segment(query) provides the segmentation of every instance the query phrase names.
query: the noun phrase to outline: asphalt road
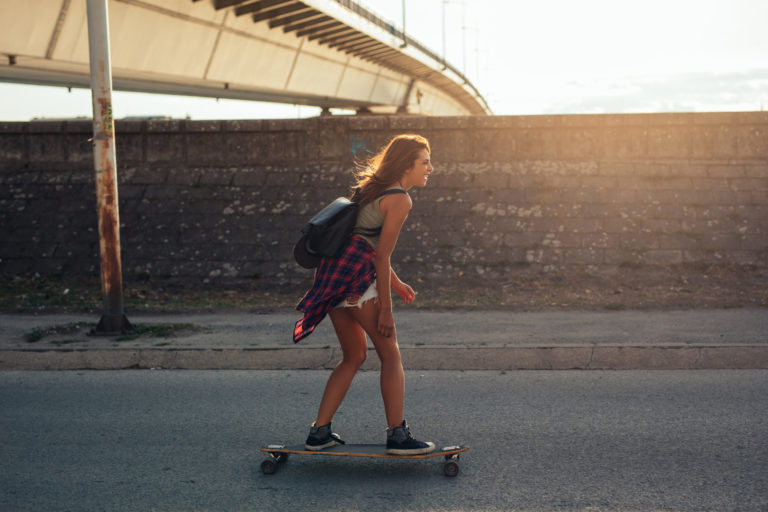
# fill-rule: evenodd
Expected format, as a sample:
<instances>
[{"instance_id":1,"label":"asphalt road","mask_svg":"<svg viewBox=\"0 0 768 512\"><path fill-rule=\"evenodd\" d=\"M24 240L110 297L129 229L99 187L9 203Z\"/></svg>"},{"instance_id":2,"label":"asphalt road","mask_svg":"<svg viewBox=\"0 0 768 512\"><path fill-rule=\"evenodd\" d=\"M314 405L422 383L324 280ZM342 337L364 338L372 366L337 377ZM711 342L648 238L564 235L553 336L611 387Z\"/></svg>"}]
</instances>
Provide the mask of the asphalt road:
<instances>
[{"instance_id":1,"label":"asphalt road","mask_svg":"<svg viewBox=\"0 0 768 512\"><path fill-rule=\"evenodd\" d=\"M391 510L768 511L768 370L739 371L619 372L408 372L407 416L416 435L441 444L468 443L472 449L460 459L461 473L455 479L442 476L440 460L401 461L293 456L275 475L261 475L259 447L267 443L301 443L313 418L327 371L236 371L0 372L0 511L235 510ZM362 372L334 421L334 428L350 442L378 442L384 439L383 413L378 392L378 373Z\"/></svg>"}]
</instances>

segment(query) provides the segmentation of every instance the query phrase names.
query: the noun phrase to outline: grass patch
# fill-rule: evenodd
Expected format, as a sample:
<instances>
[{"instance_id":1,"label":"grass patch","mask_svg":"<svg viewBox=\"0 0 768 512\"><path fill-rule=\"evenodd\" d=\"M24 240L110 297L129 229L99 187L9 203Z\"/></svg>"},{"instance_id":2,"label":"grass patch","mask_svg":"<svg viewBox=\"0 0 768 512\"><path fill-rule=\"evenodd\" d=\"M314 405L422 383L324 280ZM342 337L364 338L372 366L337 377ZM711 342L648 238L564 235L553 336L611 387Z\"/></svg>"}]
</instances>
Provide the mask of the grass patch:
<instances>
[{"instance_id":1,"label":"grass patch","mask_svg":"<svg viewBox=\"0 0 768 512\"><path fill-rule=\"evenodd\" d=\"M0 309L7 311L46 311L50 310L65 311L91 311L100 308L100 285L98 279L80 278L63 279L55 277L34 275L35 276L0 276Z\"/></svg>"},{"instance_id":2,"label":"grass patch","mask_svg":"<svg viewBox=\"0 0 768 512\"><path fill-rule=\"evenodd\" d=\"M125 310L129 320L133 313L149 311L154 312L203 311L265 309L279 307L293 307L307 290L304 286L293 289L266 290L252 289L247 283L228 289L209 289L186 286L170 281L161 280L157 282L133 281L124 283L123 297ZM97 276L69 276L63 277L31 275L0 276L0 311L13 312L83 312L97 314L102 310L102 300L100 280Z\"/></svg>"},{"instance_id":3,"label":"grass patch","mask_svg":"<svg viewBox=\"0 0 768 512\"><path fill-rule=\"evenodd\" d=\"M46 335L40 328L36 328L31 331L25 334L24 337L25 341L29 343L34 343L39 341Z\"/></svg>"},{"instance_id":4,"label":"grass patch","mask_svg":"<svg viewBox=\"0 0 768 512\"><path fill-rule=\"evenodd\" d=\"M137 339L141 337L154 337L167 338L175 336L184 331L192 331L199 330L199 328L190 323L175 323L173 324L134 324L132 330L122 335L116 337L114 341L128 341Z\"/></svg>"},{"instance_id":5,"label":"grass patch","mask_svg":"<svg viewBox=\"0 0 768 512\"><path fill-rule=\"evenodd\" d=\"M31 343L36 343L47 337L56 336L76 335L81 334L82 338L69 338L52 340L51 343L58 346L91 341L87 335L97 325L87 322L75 322L63 325L59 325L43 328L35 328L23 335L26 342ZM202 330L202 328L188 323L174 323L172 324L133 324L133 330L112 338L116 341L129 341L144 337L170 338L183 333L193 332ZM170 343L164 343L157 346L163 346Z\"/></svg>"},{"instance_id":6,"label":"grass patch","mask_svg":"<svg viewBox=\"0 0 768 512\"><path fill-rule=\"evenodd\" d=\"M81 339L65 339L63 340L57 340L51 341L51 344L58 346L62 346L70 344L79 343L83 342L85 340Z\"/></svg>"},{"instance_id":7,"label":"grass patch","mask_svg":"<svg viewBox=\"0 0 768 512\"><path fill-rule=\"evenodd\" d=\"M81 332L85 328L89 329L95 327L95 324L87 322L74 322L63 325L53 326L45 328L35 328L24 335L25 342L34 343L38 342L44 338L50 336L54 336L76 334ZM73 344L76 340L68 341ZM60 340L58 343L62 343Z\"/></svg>"}]
</instances>

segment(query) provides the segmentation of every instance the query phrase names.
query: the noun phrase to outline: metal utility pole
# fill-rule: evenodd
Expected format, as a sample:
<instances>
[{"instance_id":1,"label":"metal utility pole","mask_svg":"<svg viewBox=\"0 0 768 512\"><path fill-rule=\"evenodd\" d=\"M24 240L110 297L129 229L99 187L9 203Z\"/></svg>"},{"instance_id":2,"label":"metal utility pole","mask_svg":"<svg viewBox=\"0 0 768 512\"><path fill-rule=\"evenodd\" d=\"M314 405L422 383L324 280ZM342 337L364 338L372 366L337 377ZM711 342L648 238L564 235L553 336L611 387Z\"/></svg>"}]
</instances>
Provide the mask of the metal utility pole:
<instances>
[{"instance_id":1,"label":"metal utility pole","mask_svg":"<svg viewBox=\"0 0 768 512\"><path fill-rule=\"evenodd\" d=\"M462 0L461 4L462 12L462 48L463 52L462 69L462 74L466 77L467 72L466 69L466 15L466 9L465 11L466 4L465 0Z\"/></svg>"},{"instance_id":2,"label":"metal utility pole","mask_svg":"<svg viewBox=\"0 0 768 512\"><path fill-rule=\"evenodd\" d=\"M401 48L403 48L407 46L406 23L406 0L402 0L402 24L403 42L401 46Z\"/></svg>"},{"instance_id":3,"label":"metal utility pole","mask_svg":"<svg viewBox=\"0 0 768 512\"><path fill-rule=\"evenodd\" d=\"M112 85L107 4L107 0L87 0L87 13L91 82L93 106L93 145L97 202L103 311L101 319L92 334L99 335L108 335L130 330L131 326L123 311L123 289L120 247L117 179L115 149L115 139L111 97Z\"/></svg>"},{"instance_id":4,"label":"metal utility pole","mask_svg":"<svg viewBox=\"0 0 768 512\"><path fill-rule=\"evenodd\" d=\"M442 48L443 66L445 70L447 60L446 55L446 5L449 0L443 0L442 3Z\"/></svg>"}]
</instances>

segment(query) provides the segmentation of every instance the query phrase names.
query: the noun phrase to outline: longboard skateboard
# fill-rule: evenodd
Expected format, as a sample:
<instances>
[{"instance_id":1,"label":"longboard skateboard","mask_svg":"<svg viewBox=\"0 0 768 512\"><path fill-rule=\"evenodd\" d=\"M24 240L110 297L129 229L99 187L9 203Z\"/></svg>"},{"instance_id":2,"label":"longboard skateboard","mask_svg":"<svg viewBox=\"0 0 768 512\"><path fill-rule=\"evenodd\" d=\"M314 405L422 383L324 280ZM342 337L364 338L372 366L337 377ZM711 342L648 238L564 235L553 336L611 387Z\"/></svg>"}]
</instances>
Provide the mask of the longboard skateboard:
<instances>
[{"instance_id":1,"label":"longboard skateboard","mask_svg":"<svg viewBox=\"0 0 768 512\"><path fill-rule=\"evenodd\" d=\"M396 455L386 454L386 445L370 444L346 444L334 446L320 451L309 451L302 445L289 446L281 445L268 445L260 450L268 454L268 458L261 463L261 470L266 476L275 473L278 468L278 464L286 462L291 454L350 457L387 458L392 459L424 459L443 456L445 460L443 467L443 471L446 476L455 477L459 472L458 460L460 453L470 450L468 446L462 445L448 446L426 454L412 455Z\"/></svg>"}]
</instances>

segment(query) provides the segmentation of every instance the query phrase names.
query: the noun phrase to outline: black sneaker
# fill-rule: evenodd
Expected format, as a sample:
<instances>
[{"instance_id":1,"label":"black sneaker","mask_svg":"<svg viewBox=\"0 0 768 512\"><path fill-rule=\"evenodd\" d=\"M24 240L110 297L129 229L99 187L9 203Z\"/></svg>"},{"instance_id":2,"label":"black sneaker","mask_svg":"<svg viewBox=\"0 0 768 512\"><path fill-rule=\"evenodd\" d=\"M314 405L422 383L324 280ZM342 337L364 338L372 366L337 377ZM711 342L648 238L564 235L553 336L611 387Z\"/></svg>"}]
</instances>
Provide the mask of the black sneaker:
<instances>
[{"instance_id":1,"label":"black sneaker","mask_svg":"<svg viewBox=\"0 0 768 512\"><path fill-rule=\"evenodd\" d=\"M386 453L393 455L417 455L429 453L435 450L435 445L431 442L424 442L414 439L405 420L400 426L387 429L387 446Z\"/></svg>"},{"instance_id":2,"label":"black sneaker","mask_svg":"<svg viewBox=\"0 0 768 512\"><path fill-rule=\"evenodd\" d=\"M317 426L313 423L310 429L310 432L305 444L305 449L313 451L317 451L334 446L344 444L345 443L338 434L331 432L331 423L321 426Z\"/></svg>"}]
</instances>

